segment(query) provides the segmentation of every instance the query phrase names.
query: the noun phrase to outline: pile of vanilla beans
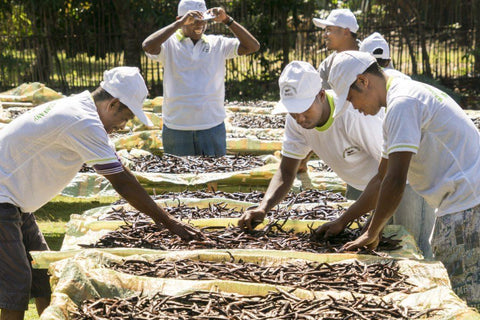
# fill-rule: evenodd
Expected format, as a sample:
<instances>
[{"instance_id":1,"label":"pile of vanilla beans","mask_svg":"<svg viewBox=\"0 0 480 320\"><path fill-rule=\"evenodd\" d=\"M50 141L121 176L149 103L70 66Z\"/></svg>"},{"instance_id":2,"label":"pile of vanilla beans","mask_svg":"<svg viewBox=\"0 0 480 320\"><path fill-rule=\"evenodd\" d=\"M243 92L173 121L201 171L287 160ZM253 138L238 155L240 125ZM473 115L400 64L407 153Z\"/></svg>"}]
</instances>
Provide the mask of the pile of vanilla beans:
<instances>
[{"instance_id":1,"label":"pile of vanilla beans","mask_svg":"<svg viewBox=\"0 0 480 320\"><path fill-rule=\"evenodd\" d=\"M278 265L264 266L253 263L246 263L240 260L236 262L232 255L231 261L218 262L210 261L199 261L188 259L173 261L168 261L163 258L154 261L134 260L125 260L120 263L114 262L109 263L106 267L125 273L140 276L163 278L172 278L190 280L223 280L242 281L292 287L315 291L328 290L343 290L356 293L371 294L378 296L383 296L395 292L411 293L414 286L407 281L408 277L400 273L398 264L394 261L373 263L368 265L356 260L350 263L338 263L334 264L303 261Z\"/></svg>"},{"instance_id":2,"label":"pile of vanilla beans","mask_svg":"<svg viewBox=\"0 0 480 320\"><path fill-rule=\"evenodd\" d=\"M224 293L197 291L176 296L170 296L159 294L150 297L146 296L141 297L137 296L123 299L103 298L95 301L91 300L84 301L78 309L70 315L70 319L75 320L114 319L119 320L123 319L150 320L169 319L173 320L184 319L237 320L250 319L328 319L332 320L341 319L416 319L433 314L439 309L415 310L379 299L352 296L351 299L328 297L329 298L302 299L287 291L277 288L278 292L271 292L265 296L246 296Z\"/></svg>"},{"instance_id":3,"label":"pile of vanilla beans","mask_svg":"<svg viewBox=\"0 0 480 320\"><path fill-rule=\"evenodd\" d=\"M183 204L176 206L170 206L164 207L164 210L178 219L187 220L195 219L228 218L238 218L243 214L243 210L232 209L227 203L221 202L217 203L209 203L207 208L194 207ZM320 204L314 207L306 209L305 208L273 209L267 213L267 217L277 219L304 220L327 220L331 221L339 217L344 211L343 207L339 206L335 207L327 204ZM106 221L119 220L128 222L145 221L152 220L145 214L133 209L128 209L124 207L113 207L102 215L97 219ZM363 217L359 220L363 222L367 219Z\"/></svg>"},{"instance_id":4,"label":"pile of vanilla beans","mask_svg":"<svg viewBox=\"0 0 480 320\"><path fill-rule=\"evenodd\" d=\"M208 190L187 190L180 192L166 192L153 196L153 200L179 198L185 198L206 199L216 197L220 197L233 200L257 203L261 202L266 192L261 191L239 192L212 191ZM282 203L289 203L293 204L304 203L319 203L319 204L327 202L344 202L348 200L341 194L329 191L324 191L316 189L309 189L298 192L300 193L289 192ZM123 198L113 203L114 205L127 203Z\"/></svg>"},{"instance_id":5,"label":"pile of vanilla beans","mask_svg":"<svg viewBox=\"0 0 480 320\"><path fill-rule=\"evenodd\" d=\"M164 173L184 174L187 173L205 173L241 171L263 166L265 162L259 158L251 155L228 155L216 158L212 157L184 156L183 157L167 154L161 156L155 155L150 155L138 157L131 159L132 163L131 170L139 172Z\"/></svg>"},{"instance_id":6,"label":"pile of vanilla beans","mask_svg":"<svg viewBox=\"0 0 480 320\"><path fill-rule=\"evenodd\" d=\"M285 124L285 116L279 115L272 116L270 115L266 115L254 114L256 115L236 113L233 117L231 121L232 125L237 127L246 128L254 128L273 129L284 128Z\"/></svg>"},{"instance_id":7,"label":"pile of vanilla beans","mask_svg":"<svg viewBox=\"0 0 480 320\"><path fill-rule=\"evenodd\" d=\"M86 248L113 248L117 247L130 248L143 248L165 250L223 249L247 249L280 250L320 253L340 252L344 244L357 238L360 234L360 229L352 229L348 228L336 236L326 241L316 239L314 231L295 233L293 229L284 231L283 227L288 220L283 221L272 221L260 230L247 231L236 227L205 227L201 229L205 238L189 241L185 241L162 226L144 221L139 221L121 226L118 230L113 231L103 236L94 244L80 244L79 246ZM378 247L379 251L393 251L401 248L400 240L396 240L392 237L382 237Z\"/></svg>"}]
</instances>

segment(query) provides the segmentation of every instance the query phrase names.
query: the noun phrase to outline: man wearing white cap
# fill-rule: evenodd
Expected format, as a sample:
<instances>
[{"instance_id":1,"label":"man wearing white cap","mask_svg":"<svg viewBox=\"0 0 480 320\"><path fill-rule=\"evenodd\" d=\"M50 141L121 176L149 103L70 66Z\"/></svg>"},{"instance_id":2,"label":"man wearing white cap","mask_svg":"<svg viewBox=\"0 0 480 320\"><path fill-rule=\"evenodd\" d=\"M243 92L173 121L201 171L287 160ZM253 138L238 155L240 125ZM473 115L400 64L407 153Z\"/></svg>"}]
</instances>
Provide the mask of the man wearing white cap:
<instances>
[{"instance_id":1,"label":"man wearing white cap","mask_svg":"<svg viewBox=\"0 0 480 320\"><path fill-rule=\"evenodd\" d=\"M143 43L143 48L149 58L161 62L164 69L163 129L162 134L164 152L181 156L188 155L221 156L226 154L226 134L224 121L226 114L224 107L224 94L225 60L259 51L259 43L249 32L225 12L223 8L218 7L207 10L204 0L181 0L178 6L178 16L176 21L147 37ZM209 19L223 24L232 31L236 38L231 38L215 35L204 35Z\"/></svg>"},{"instance_id":2,"label":"man wearing white cap","mask_svg":"<svg viewBox=\"0 0 480 320\"><path fill-rule=\"evenodd\" d=\"M281 164L271 181L262 201L258 207L246 211L239 221L241 227L251 229L263 221L267 212L281 201L291 188L299 165L302 159L311 151L315 152L341 179L362 191L376 172L381 156L382 139L381 135L382 117L381 113L371 117L364 117L350 106L341 116L337 116L339 111L337 99L332 90L322 90L322 81L317 70L307 62L294 61L285 67L279 79L280 93L281 99L274 109L274 113L287 113Z\"/></svg>"},{"instance_id":3,"label":"man wearing white cap","mask_svg":"<svg viewBox=\"0 0 480 320\"><path fill-rule=\"evenodd\" d=\"M376 59L378 64L383 68L383 70L387 76L398 77L409 79L412 79L403 73L393 68L392 65L389 46L387 42L381 34L376 31L362 41L360 46L359 51L370 53Z\"/></svg>"},{"instance_id":4,"label":"man wearing white cap","mask_svg":"<svg viewBox=\"0 0 480 320\"><path fill-rule=\"evenodd\" d=\"M109 180L117 192L138 210L146 213L158 224L162 224L174 233L186 239L190 239L200 235L198 231L173 218L162 209L158 207L132 174L124 168L110 144L108 134L123 128L129 120L136 116L146 125L152 125L142 110L143 102L148 93L145 83L138 69L134 67L119 67L104 72L104 80L93 93L86 91L80 94L41 105L17 118L0 131L0 299L1 319L23 319L24 313L28 306L30 296L35 297L39 314L48 306L50 297L49 279L45 270L31 270L29 251L39 251L49 249L32 213L41 207L62 190L74 177L81 168L83 163L87 163Z\"/></svg>"},{"instance_id":5,"label":"man wearing white cap","mask_svg":"<svg viewBox=\"0 0 480 320\"><path fill-rule=\"evenodd\" d=\"M471 306L480 307L480 135L474 124L456 102L445 93L424 83L386 76L372 56L364 52L347 51L338 55L333 64L330 76L330 82L340 101L351 102L355 108L367 115L374 115L386 105L387 111L383 126L384 142L382 157L378 172L355 204L367 211L375 209L373 218L365 233L356 240L345 245L346 250L362 247L375 248L378 244L380 234L385 224L393 214L405 187L407 178L413 189L423 196L432 207L436 208L436 220L431 239L433 252L436 259L443 262L449 274L454 291Z\"/></svg>"},{"instance_id":6,"label":"man wearing white cap","mask_svg":"<svg viewBox=\"0 0 480 320\"><path fill-rule=\"evenodd\" d=\"M348 50L358 50L357 32L359 28L356 18L352 12L348 9L333 9L326 19L313 18L313 23L318 27L325 29L325 42L328 50L333 50L335 51L324 60L323 60L318 69L322 82L323 89L331 89L328 82L328 78L333 61L337 53Z\"/></svg>"},{"instance_id":7,"label":"man wearing white cap","mask_svg":"<svg viewBox=\"0 0 480 320\"><path fill-rule=\"evenodd\" d=\"M409 198L409 207L400 214L395 214L392 219L392 223L404 226L413 235L416 240L418 245L423 252L425 257L431 258L432 253L429 238L435 219L434 209L428 205L425 200L412 189L408 184L403 196ZM370 53L375 59L386 75L390 77L398 77L410 80L411 78L403 73L391 67L390 49L386 40L377 32L375 32L362 41L359 51Z\"/></svg>"},{"instance_id":8,"label":"man wearing white cap","mask_svg":"<svg viewBox=\"0 0 480 320\"><path fill-rule=\"evenodd\" d=\"M325 29L325 42L328 50L335 50L324 60L323 60L318 69L322 82L322 89L331 89L328 83L328 77L332 63L337 53L347 50L358 50L357 32L359 28L357 21L353 13L348 9L333 9L326 19L313 18L313 23L318 27ZM356 199L361 192L361 191L348 184L346 196L350 199ZM310 153L300 164L299 172L306 171L307 167L306 163L310 157Z\"/></svg>"}]
</instances>

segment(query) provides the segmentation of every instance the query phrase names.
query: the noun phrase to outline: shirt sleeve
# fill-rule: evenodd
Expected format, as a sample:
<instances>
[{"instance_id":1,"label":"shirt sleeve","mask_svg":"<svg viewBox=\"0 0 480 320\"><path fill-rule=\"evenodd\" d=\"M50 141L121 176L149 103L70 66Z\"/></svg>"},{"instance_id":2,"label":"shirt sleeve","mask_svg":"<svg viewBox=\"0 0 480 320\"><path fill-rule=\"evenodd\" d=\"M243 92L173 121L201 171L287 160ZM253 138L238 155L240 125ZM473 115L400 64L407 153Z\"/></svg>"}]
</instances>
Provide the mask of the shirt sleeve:
<instances>
[{"instance_id":1,"label":"shirt sleeve","mask_svg":"<svg viewBox=\"0 0 480 320\"><path fill-rule=\"evenodd\" d=\"M104 128L97 124L87 120L83 120L71 127L70 127L66 137L72 150L79 154L85 163L94 167L98 174L106 175L118 173L124 171L123 166L113 148L109 144L109 138Z\"/></svg>"},{"instance_id":2,"label":"shirt sleeve","mask_svg":"<svg viewBox=\"0 0 480 320\"><path fill-rule=\"evenodd\" d=\"M382 132L383 122L385 115L383 108L377 115L370 115L366 116L362 114L349 105L350 110L345 115L345 121L347 121L351 124L346 123L345 126L347 129L348 134L359 147L380 162L382 155L383 136Z\"/></svg>"},{"instance_id":3,"label":"shirt sleeve","mask_svg":"<svg viewBox=\"0 0 480 320\"><path fill-rule=\"evenodd\" d=\"M168 38L161 46L161 50L159 54L155 55L145 52L145 53L148 58L161 63L164 64L165 60L165 54L169 47L169 44L171 40L171 38ZM175 36L175 35L176 34L172 35Z\"/></svg>"},{"instance_id":4,"label":"shirt sleeve","mask_svg":"<svg viewBox=\"0 0 480 320\"><path fill-rule=\"evenodd\" d=\"M383 129L384 133L384 144L382 156L388 159L388 155L395 152L411 152L417 154L421 139L422 111L417 100L404 97L400 97L389 104Z\"/></svg>"},{"instance_id":5,"label":"shirt sleeve","mask_svg":"<svg viewBox=\"0 0 480 320\"><path fill-rule=\"evenodd\" d=\"M240 44L240 42L237 38L221 37L223 52L226 60L227 59L232 59L238 57L238 48Z\"/></svg>"},{"instance_id":6,"label":"shirt sleeve","mask_svg":"<svg viewBox=\"0 0 480 320\"><path fill-rule=\"evenodd\" d=\"M293 118L289 115L287 115L286 120L284 139L281 153L283 156L291 158L300 160L304 159L311 150L311 147L308 146L305 138L300 129L298 125Z\"/></svg>"},{"instance_id":7,"label":"shirt sleeve","mask_svg":"<svg viewBox=\"0 0 480 320\"><path fill-rule=\"evenodd\" d=\"M334 56L335 58L335 53L330 54L325 60L322 61L317 71L318 71L322 80L322 89L323 89L327 90L332 88L328 82L328 79L331 66L333 62Z\"/></svg>"}]
</instances>

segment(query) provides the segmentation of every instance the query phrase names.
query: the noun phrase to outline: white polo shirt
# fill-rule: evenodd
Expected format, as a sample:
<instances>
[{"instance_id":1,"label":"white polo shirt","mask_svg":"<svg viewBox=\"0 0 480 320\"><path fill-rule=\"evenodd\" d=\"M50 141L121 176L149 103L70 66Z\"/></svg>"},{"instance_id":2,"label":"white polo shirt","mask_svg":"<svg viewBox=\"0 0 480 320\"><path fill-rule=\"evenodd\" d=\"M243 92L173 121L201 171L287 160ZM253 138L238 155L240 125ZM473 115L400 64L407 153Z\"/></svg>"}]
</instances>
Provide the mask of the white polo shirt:
<instances>
[{"instance_id":1,"label":"white polo shirt","mask_svg":"<svg viewBox=\"0 0 480 320\"><path fill-rule=\"evenodd\" d=\"M376 116L364 116L349 104L348 108L340 118L333 119L332 117L335 106L328 90L327 91L327 98L330 104L331 110L331 117L324 126L311 129L306 129L300 126L291 116L287 115L282 153L283 156L295 159L303 159L312 150L343 180L348 184L359 190L364 190L369 181L378 171L379 163L381 159L382 137L382 125L384 114L381 110Z\"/></svg>"},{"instance_id":2,"label":"white polo shirt","mask_svg":"<svg viewBox=\"0 0 480 320\"><path fill-rule=\"evenodd\" d=\"M121 172L123 168L109 142L109 138L100 119L90 92L86 91L76 96L53 101L37 107L17 118L0 131L0 203L11 203L21 208L22 212L32 212L38 209L61 191L72 180L84 163L94 166L98 173L106 175Z\"/></svg>"},{"instance_id":3,"label":"white polo shirt","mask_svg":"<svg viewBox=\"0 0 480 320\"><path fill-rule=\"evenodd\" d=\"M411 80L411 77L391 67L386 67L382 69L386 75L390 77L397 77Z\"/></svg>"},{"instance_id":4,"label":"white polo shirt","mask_svg":"<svg viewBox=\"0 0 480 320\"><path fill-rule=\"evenodd\" d=\"M328 81L330 70L332 66L335 57L336 57L337 53L335 50L334 52L330 54L327 58L322 61L317 71L318 71L322 80L322 88L326 90L331 88L331 87Z\"/></svg>"},{"instance_id":5,"label":"white polo shirt","mask_svg":"<svg viewBox=\"0 0 480 320\"><path fill-rule=\"evenodd\" d=\"M161 45L161 52L157 55L146 54L149 58L161 62L164 69L164 79L163 83L164 95L162 110L163 121L169 128L179 130L205 130L216 126L222 123L226 116L224 105L225 90L224 85L226 59L236 58L238 54L239 39L214 35L205 35L194 45L191 39L183 35L180 29Z\"/></svg>"},{"instance_id":6,"label":"white polo shirt","mask_svg":"<svg viewBox=\"0 0 480 320\"><path fill-rule=\"evenodd\" d=\"M383 130L384 140L383 155L386 159L392 153L405 151L414 153L410 165L408 173L408 180L413 189L423 196L430 206L438 209L436 215L440 216L472 208L480 203L480 135L476 127L457 103L445 93L431 86L417 81L394 78L389 78L387 85L387 111Z\"/></svg>"}]
</instances>

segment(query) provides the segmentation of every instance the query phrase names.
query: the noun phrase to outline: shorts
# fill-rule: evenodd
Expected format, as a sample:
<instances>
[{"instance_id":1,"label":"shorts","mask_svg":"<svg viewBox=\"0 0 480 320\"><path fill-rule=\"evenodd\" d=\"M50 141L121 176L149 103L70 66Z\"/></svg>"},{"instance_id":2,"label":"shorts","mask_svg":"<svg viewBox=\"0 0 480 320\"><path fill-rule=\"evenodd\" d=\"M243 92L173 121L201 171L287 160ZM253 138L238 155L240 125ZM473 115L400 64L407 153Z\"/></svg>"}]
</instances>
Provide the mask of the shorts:
<instances>
[{"instance_id":1,"label":"shorts","mask_svg":"<svg viewBox=\"0 0 480 320\"><path fill-rule=\"evenodd\" d=\"M204 130L177 130L171 129L164 125L162 131L162 141L164 153L180 156L203 156L220 157L226 155L226 132L225 125L222 121L222 123L212 128Z\"/></svg>"},{"instance_id":2,"label":"shorts","mask_svg":"<svg viewBox=\"0 0 480 320\"><path fill-rule=\"evenodd\" d=\"M441 261L447 270L454 292L461 298L465 300L470 307L474 307L480 310L480 204L475 207L459 212L445 215L437 218L432 238L432 247L435 259Z\"/></svg>"},{"instance_id":3,"label":"shorts","mask_svg":"<svg viewBox=\"0 0 480 320\"><path fill-rule=\"evenodd\" d=\"M48 274L46 269L32 269L31 264L31 257L28 251L42 251L49 250L48 246L36 222L33 214L29 213L22 213L18 207L8 203L0 203L0 308L12 310L27 310L30 297L49 297L51 293Z\"/></svg>"}]
</instances>

